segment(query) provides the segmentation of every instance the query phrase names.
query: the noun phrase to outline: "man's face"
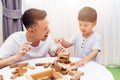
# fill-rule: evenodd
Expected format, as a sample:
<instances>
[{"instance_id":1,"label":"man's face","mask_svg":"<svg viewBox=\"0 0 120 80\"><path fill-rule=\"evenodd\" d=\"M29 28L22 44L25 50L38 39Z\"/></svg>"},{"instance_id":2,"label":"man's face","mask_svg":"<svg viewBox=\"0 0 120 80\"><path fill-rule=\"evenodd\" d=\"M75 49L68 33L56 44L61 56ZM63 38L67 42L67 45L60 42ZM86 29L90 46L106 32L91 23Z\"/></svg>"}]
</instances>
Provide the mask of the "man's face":
<instances>
[{"instance_id":1,"label":"man's face","mask_svg":"<svg viewBox=\"0 0 120 80\"><path fill-rule=\"evenodd\" d=\"M79 21L79 25L80 31L81 31L83 35L89 35L92 31L93 33L93 27L95 26L96 22L92 22L84 21Z\"/></svg>"},{"instance_id":2,"label":"man's face","mask_svg":"<svg viewBox=\"0 0 120 80\"><path fill-rule=\"evenodd\" d=\"M42 41L46 40L50 31L49 27L48 26L49 23L47 19L44 19L37 22L39 23L35 26L34 27L34 36L33 37L38 40L42 40Z\"/></svg>"}]
</instances>

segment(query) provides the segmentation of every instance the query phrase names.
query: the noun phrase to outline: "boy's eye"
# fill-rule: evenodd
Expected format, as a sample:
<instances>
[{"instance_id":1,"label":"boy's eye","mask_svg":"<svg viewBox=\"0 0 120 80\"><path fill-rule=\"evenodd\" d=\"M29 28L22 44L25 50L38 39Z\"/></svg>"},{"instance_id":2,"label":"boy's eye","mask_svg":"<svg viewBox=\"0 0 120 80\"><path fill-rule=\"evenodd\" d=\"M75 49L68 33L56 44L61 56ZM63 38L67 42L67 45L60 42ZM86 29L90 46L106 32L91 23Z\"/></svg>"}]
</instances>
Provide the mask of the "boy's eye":
<instances>
[{"instance_id":1,"label":"boy's eye","mask_svg":"<svg viewBox=\"0 0 120 80\"><path fill-rule=\"evenodd\" d=\"M89 25L84 25L86 27Z\"/></svg>"}]
</instances>

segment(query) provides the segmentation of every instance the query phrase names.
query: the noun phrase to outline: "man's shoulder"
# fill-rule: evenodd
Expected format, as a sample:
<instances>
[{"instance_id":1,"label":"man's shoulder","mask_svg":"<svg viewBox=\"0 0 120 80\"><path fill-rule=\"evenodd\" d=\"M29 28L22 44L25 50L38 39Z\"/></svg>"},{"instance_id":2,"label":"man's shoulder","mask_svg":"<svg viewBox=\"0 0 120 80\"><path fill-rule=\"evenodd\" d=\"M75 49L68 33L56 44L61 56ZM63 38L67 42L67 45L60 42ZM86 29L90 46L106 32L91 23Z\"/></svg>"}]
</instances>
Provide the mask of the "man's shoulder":
<instances>
[{"instance_id":1,"label":"man's shoulder","mask_svg":"<svg viewBox=\"0 0 120 80\"><path fill-rule=\"evenodd\" d=\"M19 32L15 32L10 35L12 36L14 36L18 35L25 34L25 31L17 31Z\"/></svg>"},{"instance_id":2,"label":"man's shoulder","mask_svg":"<svg viewBox=\"0 0 120 80\"><path fill-rule=\"evenodd\" d=\"M18 31L20 32L15 32L10 35L11 37L16 38L17 38L25 36L25 31Z\"/></svg>"},{"instance_id":3,"label":"man's shoulder","mask_svg":"<svg viewBox=\"0 0 120 80\"><path fill-rule=\"evenodd\" d=\"M20 42L25 41L25 36L26 32L24 31L18 31L20 32L16 32L10 35L10 39L11 37L14 41L19 43Z\"/></svg>"}]
</instances>

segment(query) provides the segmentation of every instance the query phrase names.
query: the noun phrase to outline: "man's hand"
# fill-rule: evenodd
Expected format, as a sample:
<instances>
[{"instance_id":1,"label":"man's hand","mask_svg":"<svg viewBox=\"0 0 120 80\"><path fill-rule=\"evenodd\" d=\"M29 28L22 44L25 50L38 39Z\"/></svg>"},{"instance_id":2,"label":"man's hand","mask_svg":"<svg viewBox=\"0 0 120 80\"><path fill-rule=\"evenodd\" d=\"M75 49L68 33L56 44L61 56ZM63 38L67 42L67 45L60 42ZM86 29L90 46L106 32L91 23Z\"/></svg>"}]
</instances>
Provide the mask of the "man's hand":
<instances>
[{"instance_id":1,"label":"man's hand","mask_svg":"<svg viewBox=\"0 0 120 80\"><path fill-rule=\"evenodd\" d=\"M27 42L23 44L19 49L16 55L16 58L19 59L20 59L28 53L26 52L29 52L31 48L30 45L33 43L31 42Z\"/></svg>"}]
</instances>

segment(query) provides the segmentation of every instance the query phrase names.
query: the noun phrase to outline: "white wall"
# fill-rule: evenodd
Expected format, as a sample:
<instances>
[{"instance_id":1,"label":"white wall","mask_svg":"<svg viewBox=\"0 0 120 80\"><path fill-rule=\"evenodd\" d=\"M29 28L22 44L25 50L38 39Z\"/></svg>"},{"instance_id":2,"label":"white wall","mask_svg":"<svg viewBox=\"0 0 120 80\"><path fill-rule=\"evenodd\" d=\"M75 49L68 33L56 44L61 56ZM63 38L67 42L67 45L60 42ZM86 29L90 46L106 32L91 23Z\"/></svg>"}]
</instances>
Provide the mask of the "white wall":
<instances>
[{"instance_id":1,"label":"white wall","mask_svg":"<svg viewBox=\"0 0 120 80\"><path fill-rule=\"evenodd\" d=\"M3 42L3 38L2 29L2 5L1 0L0 1L0 46L1 46Z\"/></svg>"},{"instance_id":2,"label":"white wall","mask_svg":"<svg viewBox=\"0 0 120 80\"><path fill-rule=\"evenodd\" d=\"M99 33L101 35L102 39L102 52L100 55L100 57L101 63L109 65L110 64L119 65L120 63L120 48L119 50L120 44L120 28L120 8L119 10L120 4L119 6L120 0L30 0L32 1L27 0L23 0L23 13L26 9L31 8L35 8L42 9L46 10L48 14L47 18L49 19L50 24L49 26L51 30L51 34L53 38L53 39L59 36L61 36L65 38L65 39L69 39L75 32L79 30L79 28L77 18L78 13L81 8L85 6L89 6L95 8L98 14L98 19L97 24L95 28L95 31ZM71 52L72 49L67 50Z\"/></svg>"},{"instance_id":3,"label":"white wall","mask_svg":"<svg viewBox=\"0 0 120 80\"><path fill-rule=\"evenodd\" d=\"M106 17L106 12L104 11L106 11L109 5L109 1L107 0L38 0L40 1L36 0L31 0L29 3L29 0L25 0L21 2L23 2L23 12L27 9L31 8L35 8L42 9L46 10L48 15L47 16L48 20L49 18L49 24L50 22L49 26L51 30L51 34L53 39L55 39L57 37L61 36L65 38L65 39L69 39L73 34L79 30L78 19L77 20L78 13L81 8L85 6L89 6L95 8L98 14L98 21L95 29L96 31L96 32L100 33L100 34L102 37L102 42L104 39L104 33L103 35L104 27L103 20L104 18L102 17ZM74 53L72 48L71 48L66 50L70 52L70 53ZM106 2L107 4L108 6L106 6ZM102 46L104 46L103 43ZM103 54L100 55L103 56ZM31 3L33 4L30 4ZM105 6L107 7L104 7Z\"/></svg>"}]
</instances>

